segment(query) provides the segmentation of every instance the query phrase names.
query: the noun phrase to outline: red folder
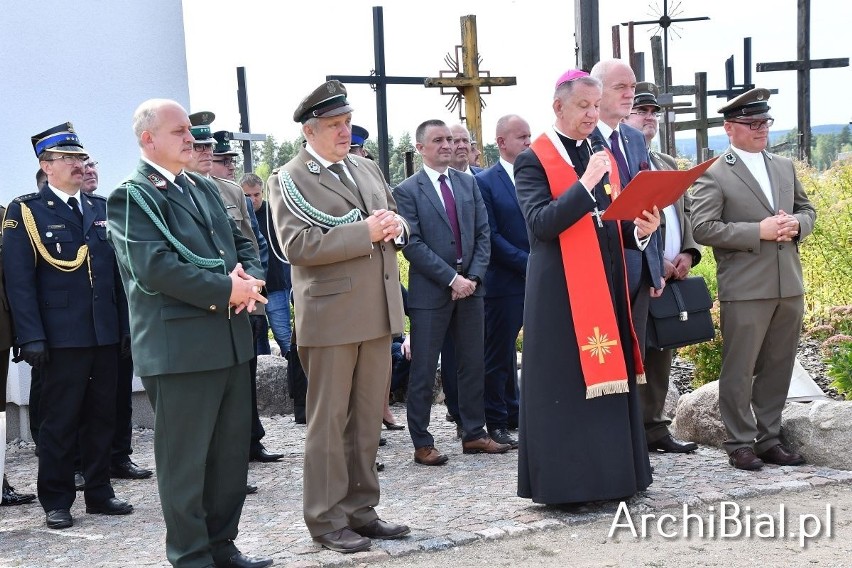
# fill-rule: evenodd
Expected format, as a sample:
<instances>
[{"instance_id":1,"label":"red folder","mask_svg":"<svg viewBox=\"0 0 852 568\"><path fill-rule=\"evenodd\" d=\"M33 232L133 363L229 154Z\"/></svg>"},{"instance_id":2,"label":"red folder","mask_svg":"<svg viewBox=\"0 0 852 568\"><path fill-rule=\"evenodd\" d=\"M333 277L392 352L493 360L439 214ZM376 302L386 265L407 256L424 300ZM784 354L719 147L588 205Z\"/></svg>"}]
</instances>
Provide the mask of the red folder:
<instances>
[{"instance_id":1,"label":"red folder","mask_svg":"<svg viewBox=\"0 0 852 568\"><path fill-rule=\"evenodd\" d=\"M641 171L634 177L605 211L602 216L603 220L632 220L641 216L643 210L651 211L655 205L661 210L674 203L705 171L718 157L714 157L688 170L661 170L653 171L649 170Z\"/></svg>"}]
</instances>

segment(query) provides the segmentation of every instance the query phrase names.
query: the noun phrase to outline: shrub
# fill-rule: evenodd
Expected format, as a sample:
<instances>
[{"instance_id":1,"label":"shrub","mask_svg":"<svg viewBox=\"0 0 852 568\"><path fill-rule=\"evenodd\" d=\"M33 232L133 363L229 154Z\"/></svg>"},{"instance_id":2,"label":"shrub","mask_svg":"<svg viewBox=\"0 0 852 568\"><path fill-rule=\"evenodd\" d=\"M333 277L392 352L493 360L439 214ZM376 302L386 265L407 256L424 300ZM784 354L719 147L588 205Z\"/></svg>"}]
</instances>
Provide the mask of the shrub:
<instances>
[{"instance_id":1,"label":"shrub","mask_svg":"<svg viewBox=\"0 0 852 568\"><path fill-rule=\"evenodd\" d=\"M720 312L718 299L713 305L711 312L715 333L714 338L709 341L691 345L680 348L679 354L693 363L694 369L691 384L694 389L718 379L720 374L722 362L722 339L719 320Z\"/></svg>"},{"instance_id":2,"label":"shrub","mask_svg":"<svg viewBox=\"0 0 852 568\"><path fill-rule=\"evenodd\" d=\"M837 335L824 342L823 349L829 353L826 359L827 371L827 375L833 379L831 385L848 400L852 400L852 336L846 335Z\"/></svg>"}]
</instances>

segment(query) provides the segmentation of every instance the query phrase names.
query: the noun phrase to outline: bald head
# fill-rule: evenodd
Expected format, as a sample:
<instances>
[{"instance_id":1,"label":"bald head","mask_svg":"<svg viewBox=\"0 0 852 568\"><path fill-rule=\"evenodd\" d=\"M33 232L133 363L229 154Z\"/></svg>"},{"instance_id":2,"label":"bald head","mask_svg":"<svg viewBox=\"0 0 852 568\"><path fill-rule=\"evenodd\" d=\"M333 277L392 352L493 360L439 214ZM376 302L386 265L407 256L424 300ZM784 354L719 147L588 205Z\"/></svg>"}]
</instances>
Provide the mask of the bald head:
<instances>
[{"instance_id":1,"label":"bald head","mask_svg":"<svg viewBox=\"0 0 852 568\"><path fill-rule=\"evenodd\" d=\"M168 99L151 99L142 103L134 113L133 128L144 157L175 174L179 172L191 162L194 138L190 131L190 121L184 108L178 102Z\"/></svg>"},{"instance_id":2,"label":"bald head","mask_svg":"<svg viewBox=\"0 0 852 568\"><path fill-rule=\"evenodd\" d=\"M509 163L514 163L516 157L531 144L531 134L529 125L524 119L517 115L511 114L499 118L496 127L496 141L501 157Z\"/></svg>"},{"instance_id":3,"label":"bald head","mask_svg":"<svg viewBox=\"0 0 852 568\"><path fill-rule=\"evenodd\" d=\"M629 115L632 108L636 85L636 79L633 70L623 59L610 59L598 62L591 70L591 76L601 81L602 85L602 96L600 108L600 120L612 128L616 127L621 120Z\"/></svg>"},{"instance_id":4,"label":"bald head","mask_svg":"<svg viewBox=\"0 0 852 568\"><path fill-rule=\"evenodd\" d=\"M467 128L461 124L456 124L450 127L450 131L453 139L453 158L450 166L459 171L466 171L469 167L471 151L470 134Z\"/></svg>"}]
</instances>

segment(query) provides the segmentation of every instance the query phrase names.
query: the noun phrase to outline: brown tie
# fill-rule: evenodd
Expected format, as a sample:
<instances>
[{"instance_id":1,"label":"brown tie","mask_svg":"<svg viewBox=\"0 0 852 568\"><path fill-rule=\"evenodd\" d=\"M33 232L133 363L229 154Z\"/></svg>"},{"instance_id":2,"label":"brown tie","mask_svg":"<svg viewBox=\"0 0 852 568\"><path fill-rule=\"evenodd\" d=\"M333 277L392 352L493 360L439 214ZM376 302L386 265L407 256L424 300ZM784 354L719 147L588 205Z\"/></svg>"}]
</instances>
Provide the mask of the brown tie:
<instances>
[{"instance_id":1,"label":"brown tie","mask_svg":"<svg viewBox=\"0 0 852 568\"><path fill-rule=\"evenodd\" d=\"M334 163L329 166L328 169L337 175L342 183L349 189L357 201L363 205L363 202L357 187L354 182L350 179L341 163Z\"/></svg>"}]
</instances>

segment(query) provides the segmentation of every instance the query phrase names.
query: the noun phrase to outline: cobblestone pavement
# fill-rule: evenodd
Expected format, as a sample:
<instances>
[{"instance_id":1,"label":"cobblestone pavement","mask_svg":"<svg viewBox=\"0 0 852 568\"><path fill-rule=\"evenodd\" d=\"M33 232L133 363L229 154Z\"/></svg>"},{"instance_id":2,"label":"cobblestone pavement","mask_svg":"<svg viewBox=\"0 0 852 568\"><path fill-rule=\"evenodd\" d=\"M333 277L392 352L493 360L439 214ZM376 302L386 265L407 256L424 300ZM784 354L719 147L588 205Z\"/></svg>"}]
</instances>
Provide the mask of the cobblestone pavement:
<instances>
[{"instance_id":1,"label":"cobblestone pavement","mask_svg":"<svg viewBox=\"0 0 852 568\"><path fill-rule=\"evenodd\" d=\"M544 507L516 497L517 451L502 455L463 455L452 424L445 421L445 407L433 406L432 429L438 448L451 457L444 467L423 467L412 462L413 449L407 431L382 431L388 443L379 449L379 458L387 467L380 475L383 496L377 511L382 518L411 525L411 536L398 541L375 541L371 550L346 556L321 549L311 541L302 519L301 499L304 426L296 425L290 415L262 419L267 433L264 443L269 450L285 453L285 459L273 464L250 463L249 482L258 485L259 492L246 498L237 546L246 553L274 557L276 567L363 566L397 556L449 548L481 540L507 538L561 526L612 518L618 504L611 502L572 507ZM46 529L43 511L37 502L31 505L0 508L0 566L42 568L50 566L75 567L165 567L164 532L155 478L140 481L114 480L115 493L135 505L133 515L113 517L85 514L81 494L71 510L75 520L73 528L59 531ZM731 469L722 450L702 446L694 455L658 454L650 458L655 471L652 488L630 499L630 510L640 513L657 511L687 503L698 508L727 499L731 500L852 482L852 472L808 465L800 467L768 467L752 473ZM7 448L7 470L10 481L20 491L35 493L37 464L31 445L11 443ZM153 468L153 431L135 430L133 460L140 465ZM391 410L404 423L404 407L396 404Z\"/></svg>"}]
</instances>

